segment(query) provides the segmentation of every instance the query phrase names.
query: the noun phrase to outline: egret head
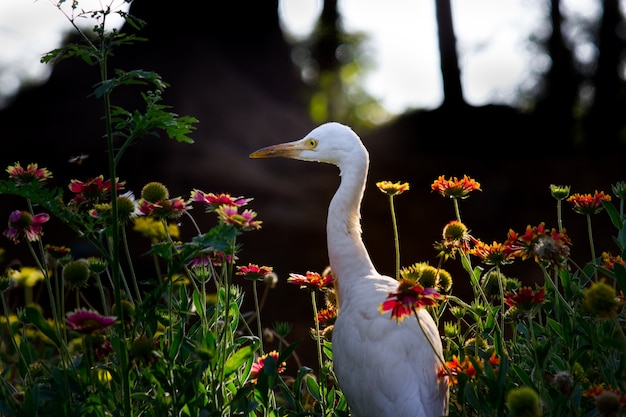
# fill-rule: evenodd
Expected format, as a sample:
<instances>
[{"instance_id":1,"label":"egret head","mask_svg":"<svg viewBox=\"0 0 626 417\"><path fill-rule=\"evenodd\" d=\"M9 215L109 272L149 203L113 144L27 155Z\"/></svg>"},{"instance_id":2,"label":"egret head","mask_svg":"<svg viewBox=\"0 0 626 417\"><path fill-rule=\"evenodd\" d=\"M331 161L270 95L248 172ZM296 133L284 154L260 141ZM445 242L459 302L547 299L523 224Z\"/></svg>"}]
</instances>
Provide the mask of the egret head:
<instances>
[{"instance_id":1,"label":"egret head","mask_svg":"<svg viewBox=\"0 0 626 417\"><path fill-rule=\"evenodd\" d=\"M350 159L359 158L360 155L364 155L367 161L367 152L362 144L360 139L350 127L334 122L330 122L321 125L314 129L301 139L294 141L266 147L256 151L249 155L250 158L259 158L282 157L308 161L324 162L340 166L342 162Z\"/></svg>"}]
</instances>

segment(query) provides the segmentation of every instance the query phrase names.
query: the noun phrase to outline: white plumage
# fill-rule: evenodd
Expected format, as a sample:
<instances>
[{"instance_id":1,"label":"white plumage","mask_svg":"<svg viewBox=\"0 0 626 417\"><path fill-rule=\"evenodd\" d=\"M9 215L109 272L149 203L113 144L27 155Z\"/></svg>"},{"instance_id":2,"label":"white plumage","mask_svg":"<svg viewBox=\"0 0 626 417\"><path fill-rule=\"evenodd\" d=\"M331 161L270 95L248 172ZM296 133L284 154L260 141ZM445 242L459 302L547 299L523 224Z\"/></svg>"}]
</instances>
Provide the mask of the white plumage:
<instances>
[{"instance_id":1,"label":"white plumage","mask_svg":"<svg viewBox=\"0 0 626 417\"><path fill-rule=\"evenodd\" d=\"M340 387L347 398L353 417L439 417L448 413L448 389L446 381L438 378L437 373L442 355L441 339L434 321L427 311L420 309L419 320L437 352L433 351L413 316L399 323L380 313L378 307L388 294L397 289L398 281L377 272L361 239L360 208L369 169L369 156L359 137L347 126L334 122L321 125L299 140L264 148L251 154L250 158L283 157L334 164L340 169L341 183L329 206L327 225L327 235L329 262L338 283L339 314L333 332L333 365Z\"/></svg>"}]
</instances>

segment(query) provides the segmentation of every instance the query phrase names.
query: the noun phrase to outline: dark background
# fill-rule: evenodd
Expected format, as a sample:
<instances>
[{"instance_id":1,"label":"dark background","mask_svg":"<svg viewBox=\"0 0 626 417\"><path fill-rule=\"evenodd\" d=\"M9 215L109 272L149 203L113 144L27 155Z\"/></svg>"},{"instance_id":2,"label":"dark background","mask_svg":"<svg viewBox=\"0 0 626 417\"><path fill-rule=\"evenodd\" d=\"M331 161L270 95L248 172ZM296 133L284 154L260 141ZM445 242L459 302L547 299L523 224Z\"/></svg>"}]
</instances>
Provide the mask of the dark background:
<instances>
[{"instance_id":1,"label":"dark background","mask_svg":"<svg viewBox=\"0 0 626 417\"><path fill-rule=\"evenodd\" d=\"M280 29L276 1L212 2L208 13L199 13L194 2L180 1L175 8L165 2L136 0L130 12L147 22L147 27L139 33L149 41L120 49L111 60L111 68L151 70L159 73L170 86L163 99L176 113L199 118L193 146L162 138L145 138L129 151L117 174L136 195L148 181L161 181L169 187L171 195L187 198L192 188L255 198L249 206L257 212L264 228L243 235L239 264L272 265L281 282L270 294L263 316L265 327L279 320L296 323L291 340L304 339L300 354L306 358L313 345L307 334L312 321L308 295L285 283L290 272L322 271L327 265L325 234L326 208L339 182L336 167L285 160L250 160L247 155L263 146L298 139L318 124L308 113L308 101L319 86L301 81L298 68L291 59L291 48ZM546 16L546 24L556 28L541 44L552 59L552 67L543 77L541 88L526 99L534 102L527 111L501 105L469 106L463 98L453 27L446 1L437 1L445 98L440 108L429 111L412 110L379 127L358 119L349 111L329 113L333 119L353 125L370 151L371 169L362 212L364 239L379 272L392 274L395 260L388 199L374 187L377 180L409 181L411 190L396 199L403 265L421 261L437 262L432 244L439 239L444 225L455 217L452 203L431 192L429 187L439 175L462 177L465 173L480 182L483 188L461 203L461 213L472 234L487 242L504 240L510 227L517 231L544 221L548 227L556 227L556 203L549 193L549 184L571 184L573 192L593 193L595 189L610 192L610 185L625 179L624 150L624 84L620 72L623 51L622 18L616 0L604 0L604 17L588 30L600 52L593 68L577 65L560 31L559 1L551 0L552 12ZM0 114L0 130L4 151L0 153L0 166L36 162L54 172L54 184L65 188L72 178L83 180L106 171L101 102L89 94L98 79L97 71L74 59L57 63L48 82L41 86L24 89ZM343 65L333 52L346 41L334 1L327 1L317 30L307 44L320 74L334 72ZM573 255L582 264L590 258L585 219L564 206L564 223L574 242ZM614 232L605 214L593 217L597 254L614 248L609 237ZM503 271L529 285L540 278L540 272L528 262ZM455 279L454 294L469 294L467 276L456 265L446 264ZM32 266L23 250L5 239L6 263L17 260ZM595 89L593 105L581 111L577 98L582 83ZM26 206L18 199L2 196L0 218ZM47 244L68 245L56 232L64 227L53 222L45 227ZM138 104L135 93L114 93L114 104L132 108ZM69 158L83 153L90 156L80 165L68 163ZM134 242L140 250L149 246L141 237ZM140 272L148 277L152 272L146 258L146 269ZM182 223L183 233L192 233L190 225Z\"/></svg>"}]
</instances>

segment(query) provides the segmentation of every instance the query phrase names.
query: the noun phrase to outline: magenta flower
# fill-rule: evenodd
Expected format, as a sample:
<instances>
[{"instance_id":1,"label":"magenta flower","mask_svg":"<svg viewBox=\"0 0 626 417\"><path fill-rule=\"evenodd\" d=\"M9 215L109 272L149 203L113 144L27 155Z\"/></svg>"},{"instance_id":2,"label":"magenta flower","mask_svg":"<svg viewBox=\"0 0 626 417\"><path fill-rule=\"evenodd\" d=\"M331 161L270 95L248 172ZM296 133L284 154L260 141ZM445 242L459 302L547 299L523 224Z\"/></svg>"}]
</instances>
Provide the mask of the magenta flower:
<instances>
[{"instance_id":1,"label":"magenta flower","mask_svg":"<svg viewBox=\"0 0 626 417\"><path fill-rule=\"evenodd\" d=\"M428 306L432 306L438 304L438 299L442 298L435 288L424 288L417 282L405 279L401 279L396 291L390 293L385 300L379 306L379 312L383 314L391 310L391 318L395 320L400 323L406 316L412 315L415 311Z\"/></svg>"},{"instance_id":2,"label":"magenta flower","mask_svg":"<svg viewBox=\"0 0 626 417\"><path fill-rule=\"evenodd\" d=\"M116 322L116 317L109 317L100 315L96 312L88 310L78 310L68 315L66 321L68 329L83 334L92 334L101 332L112 326Z\"/></svg>"},{"instance_id":3,"label":"magenta flower","mask_svg":"<svg viewBox=\"0 0 626 417\"><path fill-rule=\"evenodd\" d=\"M45 213L41 213L33 216L29 212L25 211L15 210L9 215L8 227L4 232L5 236L10 239L16 244L20 242L20 237L26 237L28 241L32 242L38 240L43 233L42 230L42 223L49 221L49 215Z\"/></svg>"},{"instance_id":4,"label":"magenta flower","mask_svg":"<svg viewBox=\"0 0 626 417\"><path fill-rule=\"evenodd\" d=\"M263 266L259 266L251 263L246 266L237 266L237 270L236 275L244 276L244 278L253 281L262 280L265 276L269 274L273 271L273 267Z\"/></svg>"},{"instance_id":5,"label":"magenta flower","mask_svg":"<svg viewBox=\"0 0 626 417\"><path fill-rule=\"evenodd\" d=\"M39 168L37 163L28 164L25 170L18 161L14 165L10 166L6 169L10 178L20 184L25 184L39 182L44 183L47 179L52 178L52 173L45 168Z\"/></svg>"},{"instance_id":6,"label":"magenta flower","mask_svg":"<svg viewBox=\"0 0 626 417\"><path fill-rule=\"evenodd\" d=\"M229 194L221 193L222 194L206 193L200 190L194 189L191 193L191 201L201 203L207 206L207 210L213 211L223 205L238 207L246 205L253 198L233 197Z\"/></svg>"},{"instance_id":7,"label":"magenta flower","mask_svg":"<svg viewBox=\"0 0 626 417\"><path fill-rule=\"evenodd\" d=\"M250 375L251 379L249 380L253 383L256 383L259 375L262 373L265 367L265 361L267 360L268 356L272 358L276 364L276 369L279 374L284 372L286 368L286 362L278 363L279 353L276 351L272 351L258 358L256 362L252 364Z\"/></svg>"},{"instance_id":8,"label":"magenta flower","mask_svg":"<svg viewBox=\"0 0 626 417\"><path fill-rule=\"evenodd\" d=\"M105 180L103 175L89 179L85 182L74 179L70 181L69 188L71 191L77 195L72 199L72 202L78 205L85 203L97 203L110 194L112 190L112 184L111 180ZM116 182L116 189L119 190L123 188L124 182Z\"/></svg>"}]
</instances>

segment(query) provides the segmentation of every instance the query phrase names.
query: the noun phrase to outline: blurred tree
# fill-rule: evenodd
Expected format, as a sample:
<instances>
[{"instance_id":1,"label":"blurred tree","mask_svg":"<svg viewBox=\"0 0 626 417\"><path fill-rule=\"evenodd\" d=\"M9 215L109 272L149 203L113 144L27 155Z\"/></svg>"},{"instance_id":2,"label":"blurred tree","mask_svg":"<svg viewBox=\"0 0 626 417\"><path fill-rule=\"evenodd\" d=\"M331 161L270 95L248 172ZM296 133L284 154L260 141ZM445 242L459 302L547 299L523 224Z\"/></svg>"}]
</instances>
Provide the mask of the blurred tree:
<instances>
[{"instance_id":1,"label":"blurred tree","mask_svg":"<svg viewBox=\"0 0 626 417\"><path fill-rule=\"evenodd\" d=\"M534 111L537 121L552 139L547 145L557 148L571 147L575 133L575 123L574 110L578 100L578 92L582 78L580 72L576 67L571 49L564 39L563 32L563 18L560 6L561 0L550 0L550 8L549 19L551 26L551 31L546 43L546 49L552 64L540 84L541 88Z\"/></svg>"},{"instance_id":2,"label":"blurred tree","mask_svg":"<svg viewBox=\"0 0 626 417\"><path fill-rule=\"evenodd\" d=\"M450 0L435 0L439 46L444 98L442 106L447 107L457 107L466 105L461 84L461 74L458 61L457 45L452 16Z\"/></svg>"},{"instance_id":3,"label":"blurred tree","mask_svg":"<svg viewBox=\"0 0 626 417\"><path fill-rule=\"evenodd\" d=\"M626 139L624 130L625 126L623 114L626 110L626 86L623 78L624 30L624 19L620 11L618 0L603 0L603 10L597 35L597 41L598 57L592 81L594 92L592 105L586 117L585 126L586 145L589 149L604 152L611 146L620 143L624 144Z\"/></svg>"},{"instance_id":4,"label":"blurred tree","mask_svg":"<svg viewBox=\"0 0 626 417\"><path fill-rule=\"evenodd\" d=\"M348 34L344 31L340 15L337 8L337 0L325 0L321 15L311 36L303 42L293 45L297 52L294 55L296 64L301 68L304 81L311 86L309 105L311 117L317 124L332 120L342 122L357 128L370 128L390 119L390 115L375 98L368 94L362 86L370 64L369 60L362 47L367 38L363 33Z\"/></svg>"}]
</instances>

